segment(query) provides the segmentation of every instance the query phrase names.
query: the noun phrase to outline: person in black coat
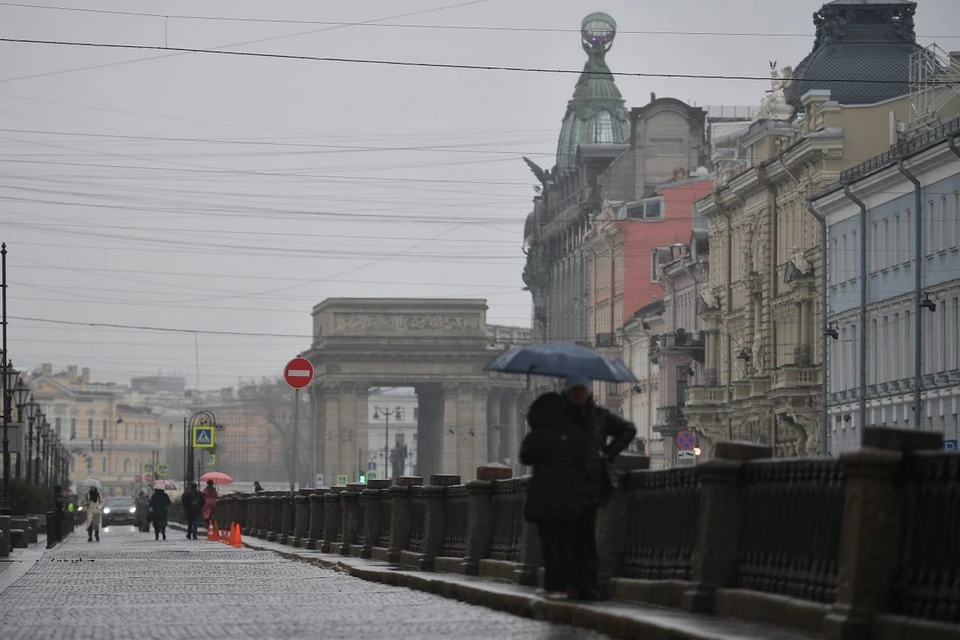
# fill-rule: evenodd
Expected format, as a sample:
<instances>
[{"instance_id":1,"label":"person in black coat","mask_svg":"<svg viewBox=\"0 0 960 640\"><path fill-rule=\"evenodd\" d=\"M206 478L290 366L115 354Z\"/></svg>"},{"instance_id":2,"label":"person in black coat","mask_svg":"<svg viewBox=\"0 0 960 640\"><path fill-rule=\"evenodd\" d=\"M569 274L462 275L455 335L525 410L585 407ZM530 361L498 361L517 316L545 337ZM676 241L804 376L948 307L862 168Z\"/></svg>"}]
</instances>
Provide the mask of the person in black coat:
<instances>
[{"instance_id":1,"label":"person in black coat","mask_svg":"<svg viewBox=\"0 0 960 640\"><path fill-rule=\"evenodd\" d=\"M525 520L536 524L540 540L544 567L544 589L548 592L564 591L572 586L573 538L574 524L581 514L584 506L580 496L585 478L583 460L576 447L583 446L582 439L566 418L567 402L559 393L551 392L540 395L529 407L527 420L530 431L523 441L519 456L522 463L534 469L528 486L524 514Z\"/></svg>"},{"instance_id":2,"label":"person in black coat","mask_svg":"<svg viewBox=\"0 0 960 640\"><path fill-rule=\"evenodd\" d=\"M556 591L565 587L569 598L595 600L600 599L597 581L598 564L595 532L597 509L607 502L613 491L610 464L636 437L636 426L594 403L591 380L571 375L566 381L564 394L547 393L535 400L528 412L528 423L531 429L521 448L521 462L534 468L525 509L525 519L538 524L545 567L545 590Z\"/></svg>"},{"instance_id":3,"label":"person in black coat","mask_svg":"<svg viewBox=\"0 0 960 640\"><path fill-rule=\"evenodd\" d=\"M181 495L181 501L187 521L187 530L186 539L198 540L197 530L204 503L204 499L197 489L197 483L190 482L187 490Z\"/></svg>"}]
</instances>

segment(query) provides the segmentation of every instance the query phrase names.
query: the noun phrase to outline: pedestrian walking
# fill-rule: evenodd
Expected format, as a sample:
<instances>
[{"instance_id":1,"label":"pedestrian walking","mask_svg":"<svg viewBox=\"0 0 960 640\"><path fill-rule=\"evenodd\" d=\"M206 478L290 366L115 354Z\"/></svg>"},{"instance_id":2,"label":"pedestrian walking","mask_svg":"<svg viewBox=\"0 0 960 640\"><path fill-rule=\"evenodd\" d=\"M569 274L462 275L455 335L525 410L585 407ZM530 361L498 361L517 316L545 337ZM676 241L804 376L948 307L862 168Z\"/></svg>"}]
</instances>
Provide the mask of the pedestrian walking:
<instances>
[{"instance_id":1,"label":"pedestrian walking","mask_svg":"<svg viewBox=\"0 0 960 640\"><path fill-rule=\"evenodd\" d=\"M99 542L99 533L105 502L103 497L99 490L96 486L91 486L85 495L83 507L87 511L86 528L88 535L88 542L92 542L94 538Z\"/></svg>"},{"instance_id":2,"label":"pedestrian walking","mask_svg":"<svg viewBox=\"0 0 960 640\"><path fill-rule=\"evenodd\" d=\"M168 514L171 501L169 497L164 490L160 488L156 488L153 495L150 500L150 507L155 535L155 540L159 540L162 535L162 540L166 540L166 528L168 520Z\"/></svg>"},{"instance_id":3,"label":"pedestrian walking","mask_svg":"<svg viewBox=\"0 0 960 640\"><path fill-rule=\"evenodd\" d=\"M181 497L181 501L187 520L187 539L198 540L197 530L204 505L204 498L199 491L196 483L191 482L186 490Z\"/></svg>"},{"instance_id":4,"label":"pedestrian walking","mask_svg":"<svg viewBox=\"0 0 960 640\"><path fill-rule=\"evenodd\" d=\"M536 523L544 550L545 574L550 574L550 583L544 586L556 591L564 581L568 599L601 600L597 579L598 562L595 529L598 508L607 503L615 488L610 464L632 441L637 432L634 425L595 403L590 379L579 376L567 376L563 394L544 394L532 404L527 418L532 430L526 437L521 450L521 462L534 467L525 518ZM560 483L556 491L550 483ZM547 571L547 562L553 567Z\"/></svg>"},{"instance_id":5,"label":"pedestrian walking","mask_svg":"<svg viewBox=\"0 0 960 640\"><path fill-rule=\"evenodd\" d=\"M207 525L208 529L212 526L211 522L215 519L218 494L215 488L212 480L207 480L206 485L202 492L204 503L202 510L202 516Z\"/></svg>"},{"instance_id":6,"label":"pedestrian walking","mask_svg":"<svg viewBox=\"0 0 960 640\"><path fill-rule=\"evenodd\" d=\"M138 529L141 532L149 532L149 511L150 507L148 499L145 492L141 490L139 493L136 503L136 510L135 515L137 523Z\"/></svg>"}]
</instances>

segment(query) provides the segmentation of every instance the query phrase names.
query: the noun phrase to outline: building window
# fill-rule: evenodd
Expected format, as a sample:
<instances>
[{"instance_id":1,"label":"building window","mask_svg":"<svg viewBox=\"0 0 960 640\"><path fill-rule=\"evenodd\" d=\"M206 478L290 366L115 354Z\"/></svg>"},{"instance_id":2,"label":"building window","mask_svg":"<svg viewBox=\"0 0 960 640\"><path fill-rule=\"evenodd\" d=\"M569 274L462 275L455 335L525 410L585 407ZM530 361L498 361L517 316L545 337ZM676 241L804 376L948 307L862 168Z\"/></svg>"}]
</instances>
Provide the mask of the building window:
<instances>
[{"instance_id":1,"label":"building window","mask_svg":"<svg viewBox=\"0 0 960 640\"><path fill-rule=\"evenodd\" d=\"M413 410L413 421L418 423L419 419L419 407L414 407Z\"/></svg>"},{"instance_id":2,"label":"building window","mask_svg":"<svg viewBox=\"0 0 960 640\"><path fill-rule=\"evenodd\" d=\"M131 461L129 458L125 458L123 464L123 472L127 474L130 470Z\"/></svg>"},{"instance_id":3,"label":"building window","mask_svg":"<svg viewBox=\"0 0 960 640\"><path fill-rule=\"evenodd\" d=\"M109 438L108 437L108 421L105 417L102 421L102 437L105 439Z\"/></svg>"},{"instance_id":4,"label":"building window","mask_svg":"<svg viewBox=\"0 0 960 640\"><path fill-rule=\"evenodd\" d=\"M62 438L62 417L56 417L54 421L55 427L56 432L57 436Z\"/></svg>"},{"instance_id":5,"label":"building window","mask_svg":"<svg viewBox=\"0 0 960 640\"><path fill-rule=\"evenodd\" d=\"M912 339L912 319L910 311L904 311L904 332L905 338L902 342L904 351L904 378L910 377L906 373L912 370L913 353L914 343Z\"/></svg>"},{"instance_id":6,"label":"building window","mask_svg":"<svg viewBox=\"0 0 960 640\"><path fill-rule=\"evenodd\" d=\"M895 215L894 228L894 251L893 260L894 264L899 264L901 261L901 240L902 236L901 227L901 217L899 213Z\"/></svg>"},{"instance_id":7,"label":"building window","mask_svg":"<svg viewBox=\"0 0 960 640\"><path fill-rule=\"evenodd\" d=\"M860 363L858 358L856 357L858 341L856 324L850 327L850 351L851 355L848 359L849 363L848 372L850 376L847 384L847 388L858 388L857 382L859 375L859 368L867 363Z\"/></svg>"},{"instance_id":8,"label":"building window","mask_svg":"<svg viewBox=\"0 0 960 640\"><path fill-rule=\"evenodd\" d=\"M870 327L871 334L870 339L872 348L870 350L870 366L869 370L870 380L870 384L875 384L879 382L879 372L878 323L876 319L872 319Z\"/></svg>"},{"instance_id":9,"label":"building window","mask_svg":"<svg viewBox=\"0 0 960 640\"><path fill-rule=\"evenodd\" d=\"M602 111L594 121L593 142L599 144L611 144L614 142L612 118L610 112Z\"/></svg>"},{"instance_id":10,"label":"building window","mask_svg":"<svg viewBox=\"0 0 960 640\"><path fill-rule=\"evenodd\" d=\"M874 222L871 228L871 248L870 272L878 271L880 263L880 240L878 227L878 223Z\"/></svg>"},{"instance_id":11,"label":"building window","mask_svg":"<svg viewBox=\"0 0 960 640\"><path fill-rule=\"evenodd\" d=\"M76 439L78 435L77 430L76 418L72 417L70 420L70 439L72 440Z\"/></svg>"},{"instance_id":12,"label":"building window","mask_svg":"<svg viewBox=\"0 0 960 640\"><path fill-rule=\"evenodd\" d=\"M881 263L881 268L887 268L889 264L891 248L890 245L889 226L889 222L888 218L883 218L883 251Z\"/></svg>"},{"instance_id":13,"label":"building window","mask_svg":"<svg viewBox=\"0 0 960 640\"><path fill-rule=\"evenodd\" d=\"M893 358L891 379L897 379L902 377L902 366L903 362L902 358L902 354L898 345L895 345L892 350ZM893 330L894 336L898 336L901 330L900 317L900 313L894 313L893 318Z\"/></svg>"},{"instance_id":14,"label":"building window","mask_svg":"<svg viewBox=\"0 0 960 640\"><path fill-rule=\"evenodd\" d=\"M960 191L955 191L953 195L953 215L950 217L953 222L952 245L954 247L960 246L960 218L960 195Z\"/></svg>"},{"instance_id":15,"label":"building window","mask_svg":"<svg viewBox=\"0 0 960 640\"><path fill-rule=\"evenodd\" d=\"M655 248L651 253L651 261L650 282L658 282L658 252Z\"/></svg>"},{"instance_id":16,"label":"building window","mask_svg":"<svg viewBox=\"0 0 960 640\"><path fill-rule=\"evenodd\" d=\"M101 463L102 473L107 473L108 471L108 461L106 456L102 456L101 459Z\"/></svg>"},{"instance_id":17,"label":"building window","mask_svg":"<svg viewBox=\"0 0 960 640\"><path fill-rule=\"evenodd\" d=\"M935 245L934 239L935 217L935 204L933 200L927 202L927 208L925 214L924 225L926 232L926 244L922 253L923 255L927 255L929 253L933 253Z\"/></svg>"},{"instance_id":18,"label":"building window","mask_svg":"<svg viewBox=\"0 0 960 640\"><path fill-rule=\"evenodd\" d=\"M93 418L88 418L87 431L87 437L92 439L94 436L94 422Z\"/></svg>"},{"instance_id":19,"label":"building window","mask_svg":"<svg viewBox=\"0 0 960 640\"><path fill-rule=\"evenodd\" d=\"M125 422L124 423L124 440L129 440L129 424Z\"/></svg>"},{"instance_id":20,"label":"building window","mask_svg":"<svg viewBox=\"0 0 960 640\"><path fill-rule=\"evenodd\" d=\"M949 221L951 217L947 213L947 196L943 195L941 198L941 206L940 229L938 247L941 251L946 249L949 245L948 237L949 225Z\"/></svg>"},{"instance_id":21,"label":"building window","mask_svg":"<svg viewBox=\"0 0 960 640\"><path fill-rule=\"evenodd\" d=\"M913 224L913 219L911 210L909 208L905 210L906 221L904 237L905 251L904 262L909 262L912 260L913 252L912 248L915 230Z\"/></svg>"}]
</instances>

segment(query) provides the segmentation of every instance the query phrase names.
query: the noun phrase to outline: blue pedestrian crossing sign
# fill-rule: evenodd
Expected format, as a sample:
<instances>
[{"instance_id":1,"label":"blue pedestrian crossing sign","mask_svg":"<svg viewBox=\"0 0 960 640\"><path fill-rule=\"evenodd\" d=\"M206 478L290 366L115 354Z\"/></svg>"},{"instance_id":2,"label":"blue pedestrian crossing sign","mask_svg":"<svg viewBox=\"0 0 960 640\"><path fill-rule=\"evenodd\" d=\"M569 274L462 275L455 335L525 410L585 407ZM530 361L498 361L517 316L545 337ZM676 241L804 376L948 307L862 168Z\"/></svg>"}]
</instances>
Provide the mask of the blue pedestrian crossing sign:
<instances>
[{"instance_id":1,"label":"blue pedestrian crossing sign","mask_svg":"<svg viewBox=\"0 0 960 640\"><path fill-rule=\"evenodd\" d=\"M214 426L198 426L192 428L192 444L193 448L207 449L211 449L215 447L214 438Z\"/></svg>"},{"instance_id":2,"label":"blue pedestrian crossing sign","mask_svg":"<svg viewBox=\"0 0 960 640\"><path fill-rule=\"evenodd\" d=\"M943 449L949 451L958 451L958 440L954 439L949 440L943 440Z\"/></svg>"}]
</instances>

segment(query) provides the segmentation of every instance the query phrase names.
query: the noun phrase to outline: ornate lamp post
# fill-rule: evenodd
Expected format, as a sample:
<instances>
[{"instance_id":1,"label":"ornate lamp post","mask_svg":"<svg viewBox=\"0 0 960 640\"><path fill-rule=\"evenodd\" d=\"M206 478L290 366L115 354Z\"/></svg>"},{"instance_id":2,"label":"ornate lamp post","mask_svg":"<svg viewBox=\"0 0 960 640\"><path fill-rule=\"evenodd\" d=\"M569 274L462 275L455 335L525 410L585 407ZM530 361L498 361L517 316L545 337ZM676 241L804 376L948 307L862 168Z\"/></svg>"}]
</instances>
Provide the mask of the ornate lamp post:
<instances>
[{"instance_id":1,"label":"ornate lamp post","mask_svg":"<svg viewBox=\"0 0 960 640\"><path fill-rule=\"evenodd\" d=\"M13 362L6 358L6 350L4 350L4 357L2 369L0 369L0 382L2 382L3 424L3 437L2 441L3 455L3 493L0 502L0 515L9 515L13 512L10 500L11 463L9 444L9 426L11 422L11 410L13 402L13 390L19 377L19 373L13 366ZM6 324L4 312L3 334L5 343ZM5 284L3 296L5 300Z\"/></svg>"},{"instance_id":2,"label":"ornate lamp post","mask_svg":"<svg viewBox=\"0 0 960 640\"><path fill-rule=\"evenodd\" d=\"M397 406L392 410L387 407L374 407L374 419L379 420L381 417L385 419L385 437L384 460L384 478L392 478L398 469L394 468L394 474L390 474L390 463L389 428L390 418L393 417L397 420L403 420L404 414L404 407ZM363 473L363 468L359 471Z\"/></svg>"},{"instance_id":3,"label":"ornate lamp post","mask_svg":"<svg viewBox=\"0 0 960 640\"><path fill-rule=\"evenodd\" d=\"M21 428L18 431L17 454L15 466L15 475L18 480L23 477L23 466L22 462L23 458L23 427L27 421L25 411L30 395L30 389L21 378L13 390L13 401L17 409L18 422Z\"/></svg>"},{"instance_id":4,"label":"ornate lamp post","mask_svg":"<svg viewBox=\"0 0 960 640\"><path fill-rule=\"evenodd\" d=\"M45 414L41 410L38 405L35 411L34 422L36 426L36 438L35 440L36 448L33 455L31 481L35 484L40 485L40 472L42 461L42 441L45 436L45 432L48 427Z\"/></svg>"},{"instance_id":5,"label":"ornate lamp post","mask_svg":"<svg viewBox=\"0 0 960 640\"><path fill-rule=\"evenodd\" d=\"M25 479L30 483L34 483L34 469L35 465L34 456L34 426L42 412L39 405L35 402L32 395L24 408L24 415L27 420L28 431L26 441L25 474Z\"/></svg>"}]
</instances>

